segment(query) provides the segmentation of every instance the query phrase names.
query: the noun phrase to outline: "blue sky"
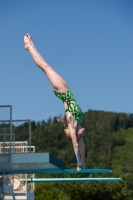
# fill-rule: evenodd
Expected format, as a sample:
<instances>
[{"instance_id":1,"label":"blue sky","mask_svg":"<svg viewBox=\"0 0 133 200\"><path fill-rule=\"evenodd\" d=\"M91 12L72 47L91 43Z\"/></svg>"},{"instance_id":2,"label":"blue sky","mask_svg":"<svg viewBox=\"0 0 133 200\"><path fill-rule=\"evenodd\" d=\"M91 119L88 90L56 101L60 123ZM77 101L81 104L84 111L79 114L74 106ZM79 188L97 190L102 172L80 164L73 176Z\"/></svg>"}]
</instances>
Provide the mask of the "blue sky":
<instances>
[{"instance_id":1,"label":"blue sky","mask_svg":"<svg viewBox=\"0 0 133 200\"><path fill-rule=\"evenodd\" d=\"M84 113L90 109L119 112L133 113L133 22L133 0L92 0L69 0L65 1L59 0L41 0L29 1L5 0L1 0L0 3L0 90L0 105L13 105L13 119L29 119L37 121L46 120L59 114L64 115L64 111L62 103L53 93L52 88L45 75L34 63L28 52L24 50L23 37L27 32L31 35L38 50L44 58L67 82L70 88L81 107Z\"/></svg>"}]
</instances>

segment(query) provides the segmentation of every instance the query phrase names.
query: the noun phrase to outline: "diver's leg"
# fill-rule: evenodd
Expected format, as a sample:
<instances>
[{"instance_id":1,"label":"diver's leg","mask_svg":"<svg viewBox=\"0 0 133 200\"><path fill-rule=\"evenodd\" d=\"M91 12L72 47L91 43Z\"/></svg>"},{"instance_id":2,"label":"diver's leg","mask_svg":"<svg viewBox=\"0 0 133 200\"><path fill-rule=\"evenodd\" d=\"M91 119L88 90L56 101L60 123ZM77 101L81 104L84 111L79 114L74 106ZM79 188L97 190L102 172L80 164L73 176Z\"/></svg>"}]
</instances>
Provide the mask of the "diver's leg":
<instances>
[{"instance_id":1,"label":"diver's leg","mask_svg":"<svg viewBox=\"0 0 133 200\"><path fill-rule=\"evenodd\" d=\"M77 163L77 171L81 170L82 166L83 166L81 161L80 150L79 152L79 147L76 134L77 124L77 122L70 112L66 112L66 116L68 124L68 126L70 133L73 146L74 152L76 157Z\"/></svg>"},{"instance_id":2,"label":"diver's leg","mask_svg":"<svg viewBox=\"0 0 133 200\"><path fill-rule=\"evenodd\" d=\"M25 50L28 50L36 64L47 76L52 85L53 89L56 91L61 92L65 92L66 90L66 85L67 85L64 79L50 66L49 66L40 54L35 47L35 45L34 45L30 35L28 34L27 33L25 37L24 35Z\"/></svg>"}]
</instances>

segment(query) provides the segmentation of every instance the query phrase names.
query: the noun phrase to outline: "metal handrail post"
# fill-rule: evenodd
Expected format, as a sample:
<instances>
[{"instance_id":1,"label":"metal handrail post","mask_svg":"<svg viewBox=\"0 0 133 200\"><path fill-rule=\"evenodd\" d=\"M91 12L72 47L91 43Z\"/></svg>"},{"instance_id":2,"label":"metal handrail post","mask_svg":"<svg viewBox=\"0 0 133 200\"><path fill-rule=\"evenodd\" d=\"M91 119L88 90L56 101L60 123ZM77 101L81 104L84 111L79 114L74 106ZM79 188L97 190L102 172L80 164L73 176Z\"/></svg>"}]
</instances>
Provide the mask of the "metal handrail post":
<instances>
[{"instance_id":1,"label":"metal handrail post","mask_svg":"<svg viewBox=\"0 0 133 200\"><path fill-rule=\"evenodd\" d=\"M29 120L29 153L31 153L31 120Z\"/></svg>"},{"instance_id":2,"label":"metal handrail post","mask_svg":"<svg viewBox=\"0 0 133 200\"><path fill-rule=\"evenodd\" d=\"M10 104L10 163L12 160L11 161L12 148L12 106Z\"/></svg>"}]
</instances>

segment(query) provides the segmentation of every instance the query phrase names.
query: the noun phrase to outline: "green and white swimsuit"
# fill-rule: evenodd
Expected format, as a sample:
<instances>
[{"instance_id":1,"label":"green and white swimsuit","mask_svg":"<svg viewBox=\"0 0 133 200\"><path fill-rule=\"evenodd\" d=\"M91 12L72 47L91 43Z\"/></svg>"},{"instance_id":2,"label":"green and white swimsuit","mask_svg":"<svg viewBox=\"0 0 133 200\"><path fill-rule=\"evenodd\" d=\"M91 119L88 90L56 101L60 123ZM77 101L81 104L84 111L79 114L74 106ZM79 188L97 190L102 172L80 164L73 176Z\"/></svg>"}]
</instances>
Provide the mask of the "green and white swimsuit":
<instances>
[{"instance_id":1,"label":"green and white swimsuit","mask_svg":"<svg viewBox=\"0 0 133 200\"><path fill-rule=\"evenodd\" d=\"M66 102L67 105L65 109L65 112L69 112L74 116L78 123L81 123L83 118L83 114L81 109L78 103L75 99L72 93L68 87L67 86L67 91L65 92L60 92L54 91L55 95L64 102Z\"/></svg>"}]
</instances>

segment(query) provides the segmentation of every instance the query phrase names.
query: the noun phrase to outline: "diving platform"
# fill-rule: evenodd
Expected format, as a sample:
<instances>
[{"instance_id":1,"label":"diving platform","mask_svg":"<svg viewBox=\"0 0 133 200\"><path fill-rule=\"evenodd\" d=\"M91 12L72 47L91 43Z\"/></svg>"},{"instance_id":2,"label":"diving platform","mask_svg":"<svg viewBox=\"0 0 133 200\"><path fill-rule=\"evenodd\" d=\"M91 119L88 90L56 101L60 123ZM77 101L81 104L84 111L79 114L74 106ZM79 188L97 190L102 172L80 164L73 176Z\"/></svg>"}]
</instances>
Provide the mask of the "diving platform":
<instances>
[{"instance_id":1,"label":"diving platform","mask_svg":"<svg viewBox=\"0 0 133 200\"><path fill-rule=\"evenodd\" d=\"M6 163L0 164L0 174L4 173L7 174L20 174L18 173L25 174L31 174L48 173L52 173L54 170L55 174L56 172L64 170L65 163L63 161L52 154L48 152L44 153L12 153L10 158L10 162L8 163ZM4 158L4 156L2 153L2 158ZM5 157L7 156L5 153ZM0 158L1 160L1 155Z\"/></svg>"},{"instance_id":2,"label":"diving platform","mask_svg":"<svg viewBox=\"0 0 133 200\"><path fill-rule=\"evenodd\" d=\"M123 180L120 178L30 178L26 180L29 182L120 182ZM21 181L25 181L25 179L21 179Z\"/></svg>"},{"instance_id":3,"label":"diving platform","mask_svg":"<svg viewBox=\"0 0 133 200\"><path fill-rule=\"evenodd\" d=\"M12 199L19 200L34 200L35 192L35 182L95 182L120 182L123 180L120 178L104 178L104 173L109 173L113 172L109 169L83 169L78 172L75 165L75 169L65 169L65 163L60 159L54 155L48 152L42 153L35 153L35 146L31 146L31 120L27 119L16 120L12 120L12 105L2 105L0 108L0 120L1 128L0 126L1 133L0 133L2 140L0 143L0 199L7 200L14 200ZM15 139L16 133L12 132L12 123L16 128L18 125L18 123L22 124L26 123L27 128L25 134L29 134L29 139L25 141L16 141ZM35 174L52 174L51 178L35 178ZM103 177L99 177L99 174L98 174L98 178L90 178L89 174L93 173L102 173L103 173ZM72 174L72 178L61 178L63 173L63 177L67 176L68 174ZM61 177L59 178L54 178L54 173L56 177ZM75 178L73 174L76 174Z\"/></svg>"},{"instance_id":4,"label":"diving platform","mask_svg":"<svg viewBox=\"0 0 133 200\"><path fill-rule=\"evenodd\" d=\"M101 177L97 178L91 178L85 177L86 178L79 177L73 178L36 178L35 179L34 174L67 174L77 173L83 174L81 173L86 173L86 175L92 173L109 173L113 172L109 169L84 169L79 171L78 173L76 169L65 169L65 163L60 159L52 154L48 152L44 152L46 153L20 153L4 154L0 154L0 167L1 181L3 181L0 186L1 190L1 195L2 195L4 199L25 199L34 200L34 191L30 192L29 191L28 184L34 185L35 182L48 182L46 183L55 182L66 182L64 183L71 182L122 182L122 178L105 178ZM19 191L17 195L16 193L16 189ZM29 177L26 175L30 173ZM24 175L23 177L22 175L23 173ZM9 157L10 154L10 159Z\"/></svg>"},{"instance_id":5,"label":"diving platform","mask_svg":"<svg viewBox=\"0 0 133 200\"><path fill-rule=\"evenodd\" d=\"M75 173L108 173L113 172L109 169L85 169L81 170L78 172L77 171L76 169L64 169L65 165L65 164L63 161L52 154L48 152L44 153L15 153L11 154L11 162L7 163L0 164L0 173L11 174L20 174L18 173L25 174L60 174L64 173L65 174ZM2 159L4 158L4 154L0 154L0 159ZM7 154L5 154L5 157L7 157Z\"/></svg>"},{"instance_id":6,"label":"diving platform","mask_svg":"<svg viewBox=\"0 0 133 200\"><path fill-rule=\"evenodd\" d=\"M63 173L69 174L74 173L78 174L87 173L111 173L113 172L109 169L99 169L93 168L95 169L91 169L87 168L89 169L83 169L79 171L78 171L75 169L65 169L64 168ZM57 173L62 173L62 171L61 171Z\"/></svg>"}]
</instances>

